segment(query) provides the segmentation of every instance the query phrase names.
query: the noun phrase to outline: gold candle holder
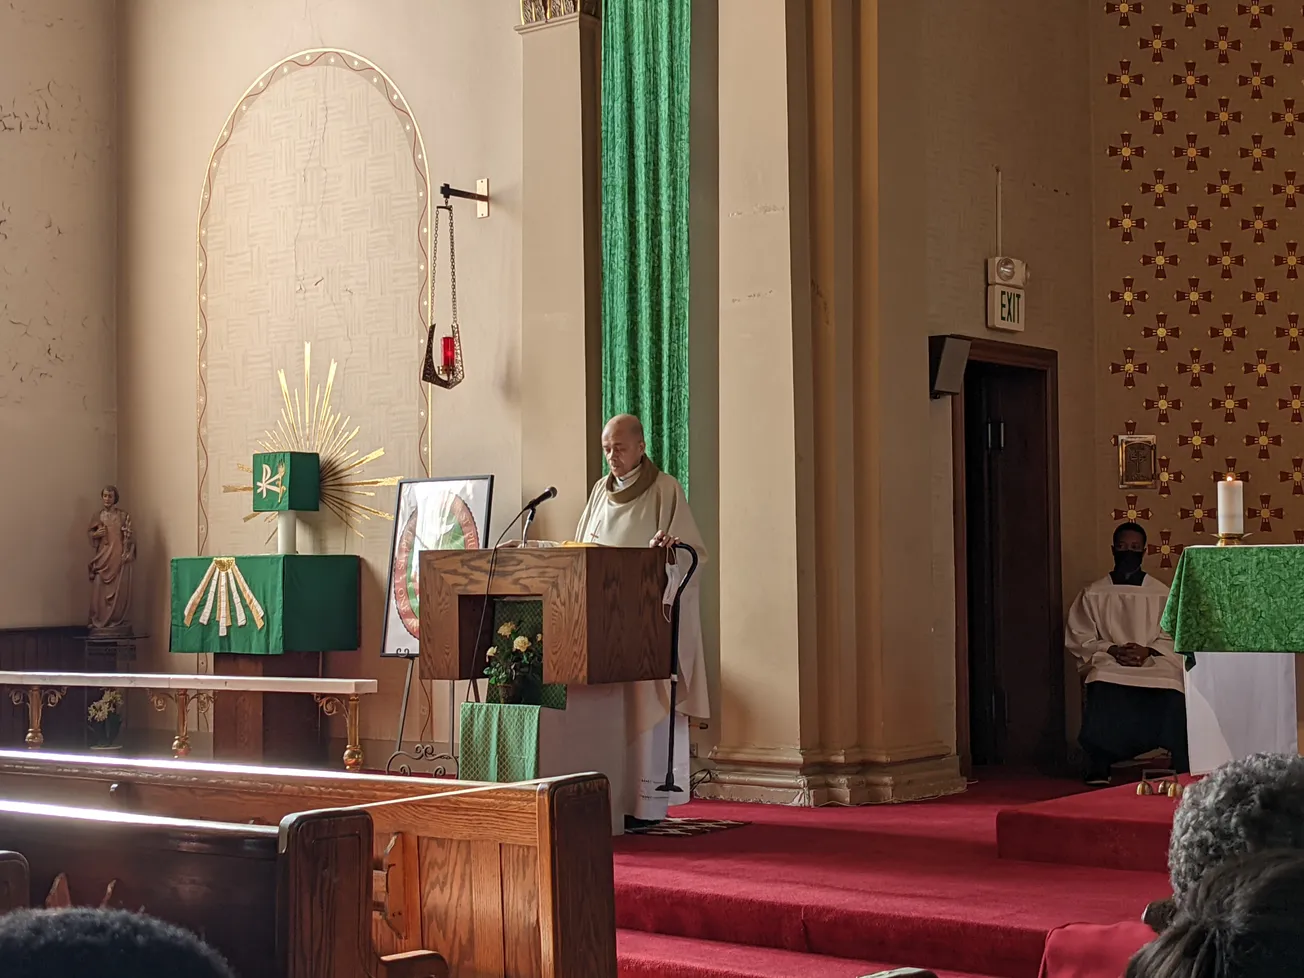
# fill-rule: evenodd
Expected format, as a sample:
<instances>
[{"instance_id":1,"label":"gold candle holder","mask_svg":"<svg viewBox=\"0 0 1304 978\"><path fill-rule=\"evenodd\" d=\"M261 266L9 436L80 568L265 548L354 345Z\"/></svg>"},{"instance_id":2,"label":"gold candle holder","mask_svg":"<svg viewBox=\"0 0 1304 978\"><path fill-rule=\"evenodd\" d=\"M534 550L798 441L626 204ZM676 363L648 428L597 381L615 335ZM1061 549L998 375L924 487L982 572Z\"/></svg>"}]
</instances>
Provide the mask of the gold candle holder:
<instances>
[{"instance_id":1,"label":"gold candle holder","mask_svg":"<svg viewBox=\"0 0 1304 978\"><path fill-rule=\"evenodd\" d=\"M1241 533L1219 533L1217 547L1223 547L1238 546L1244 538L1245 534Z\"/></svg>"}]
</instances>

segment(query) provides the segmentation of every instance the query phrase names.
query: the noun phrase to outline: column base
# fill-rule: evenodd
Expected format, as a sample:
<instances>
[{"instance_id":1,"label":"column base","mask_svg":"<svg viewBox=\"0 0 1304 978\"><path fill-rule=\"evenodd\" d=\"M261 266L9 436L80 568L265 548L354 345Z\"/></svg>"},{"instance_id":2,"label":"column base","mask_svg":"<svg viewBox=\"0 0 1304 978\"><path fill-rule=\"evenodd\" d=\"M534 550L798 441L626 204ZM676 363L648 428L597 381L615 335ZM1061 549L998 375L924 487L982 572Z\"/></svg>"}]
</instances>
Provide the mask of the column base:
<instances>
[{"instance_id":1,"label":"column base","mask_svg":"<svg viewBox=\"0 0 1304 978\"><path fill-rule=\"evenodd\" d=\"M712 753L712 778L697 788L699 798L735 802L777 804L806 807L829 805L860 805L906 802L962 793L966 786L956 754L899 761L835 761L809 758L798 751L766 752L752 751L736 752L747 756L726 756L719 750Z\"/></svg>"}]
</instances>

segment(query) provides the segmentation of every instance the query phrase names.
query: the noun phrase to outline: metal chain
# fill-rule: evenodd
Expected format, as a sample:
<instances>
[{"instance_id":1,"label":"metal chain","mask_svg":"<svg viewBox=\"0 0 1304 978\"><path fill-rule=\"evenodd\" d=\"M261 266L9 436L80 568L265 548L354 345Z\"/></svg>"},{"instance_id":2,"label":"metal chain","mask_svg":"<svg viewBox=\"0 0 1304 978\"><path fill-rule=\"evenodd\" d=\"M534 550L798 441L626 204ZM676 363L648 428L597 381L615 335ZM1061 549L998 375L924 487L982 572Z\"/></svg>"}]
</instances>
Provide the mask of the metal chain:
<instances>
[{"instance_id":1,"label":"metal chain","mask_svg":"<svg viewBox=\"0 0 1304 978\"><path fill-rule=\"evenodd\" d=\"M448 211L448 220L449 228L448 232L449 242L450 274L450 287L452 328L455 334L458 332L459 326L457 302L456 264L453 213L452 206L445 205ZM460 356L460 342L459 344L459 358Z\"/></svg>"},{"instance_id":2,"label":"metal chain","mask_svg":"<svg viewBox=\"0 0 1304 978\"><path fill-rule=\"evenodd\" d=\"M437 206L433 213L433 230L430 260L430 281L428 317L430 326L435 323L435 313L438 241L439 231L439 212L442 208Z\"/></svg>"},{"instance_id":3,"label":"metal chain","mask_svg":"<svg viewBox=\"0 0 1304 978\"><path fill-rule=\"evenodd\" d=\"M445 197L445 203L434 208L432 230L429 311L430 332L427 342L427 381L448 390L463 380L463 360L458 317L454 220L452 206ZM432 346L436 321L435 313L439 223L440 211L446 211L448 219L448 246L450 266L449 282L451 309L450 333L454 343L455 359L446 376L442 376L439 369L434 366Z\"/></svg>"}]
</instances>

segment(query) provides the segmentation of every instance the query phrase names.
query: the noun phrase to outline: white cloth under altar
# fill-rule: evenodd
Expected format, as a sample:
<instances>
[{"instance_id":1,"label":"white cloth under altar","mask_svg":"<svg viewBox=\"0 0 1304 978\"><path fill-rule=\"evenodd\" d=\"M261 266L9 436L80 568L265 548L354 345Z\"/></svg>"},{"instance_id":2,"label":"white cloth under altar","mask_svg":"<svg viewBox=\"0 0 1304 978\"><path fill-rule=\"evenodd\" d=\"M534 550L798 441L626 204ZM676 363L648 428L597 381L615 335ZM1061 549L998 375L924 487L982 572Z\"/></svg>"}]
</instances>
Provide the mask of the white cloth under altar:
<instances>
[{"instance_id":1,"label":"white cloth under altar","mask_svg":"<svg viewBox=\"0 0 1304 978\"><path fill-rule=\"evenodd\" d=\"M1299 707L1302 700L1296 686L1304 671L1297 669L1297 661L1304 658L1291 653L1197 652L1194 668L1186 672L1186 698L1189 751L1192 774L1207 774L1228 761L1261 752L1297 753L1299 749Z\"/></svg>"}]
</instances>

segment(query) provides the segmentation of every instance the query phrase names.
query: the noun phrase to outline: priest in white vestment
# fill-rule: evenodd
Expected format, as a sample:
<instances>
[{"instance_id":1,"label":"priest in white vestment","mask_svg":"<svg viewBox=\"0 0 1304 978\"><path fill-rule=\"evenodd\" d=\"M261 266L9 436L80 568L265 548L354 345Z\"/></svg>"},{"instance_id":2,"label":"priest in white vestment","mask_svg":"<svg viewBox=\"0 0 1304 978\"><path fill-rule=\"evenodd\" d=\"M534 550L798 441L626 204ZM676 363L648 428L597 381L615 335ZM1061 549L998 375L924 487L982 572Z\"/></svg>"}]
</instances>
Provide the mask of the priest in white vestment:
<instances>
[{"instance_id":1,"label":"priest in white vestment","mask_svg":"<svg viewBox=\"0 0 1304 978\"><path fill-rule=\"evenodd\" d=\"M665 781L670 722L670 682L665 680L623 684L626 720L625 798L612 798L613 807L637 823L665 819L668 805L690 801L689 717L707 718L709 709L700 614L700 582L707 551L681 485L646 457L643 427L638 419L628 414L611 418L602 432L602 446L610 473L595 484L579 521L575 538L577 542L629 548L650 546L666 548L668 579L664 611L669 616L671 600L692 562L685 552L671 549L678 541L693 547L699 558L698 569L681 597L679 627L679 667L675 725L675 784L684 791L674 794L655 790Z\"/></svg>"},{"instance_id":2,"label":"priest in white vestment","mask_svg":"<svg viewBox=\"0 0 1304 978\"><path fill-rule=\"evenodd\" d=\"M1086 683L1086 699L1079 742L1088 756L1088 784L1107 785L1112 764L1161 748L1169 752L1179 773L1189 770L1186 728L1184 663L1159 625L1170 593L1168 587L1141 570L1147 544L1145 529L1136 523L1124 523L1115 530L1113 540L1114 571L1081 591L1070 610L1066 626L1066 647L1079 661L1079 671Z\"/></svg>"}]
</instances>

